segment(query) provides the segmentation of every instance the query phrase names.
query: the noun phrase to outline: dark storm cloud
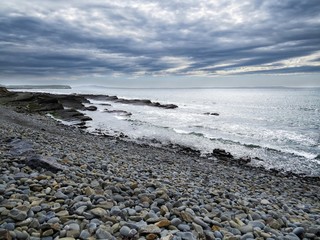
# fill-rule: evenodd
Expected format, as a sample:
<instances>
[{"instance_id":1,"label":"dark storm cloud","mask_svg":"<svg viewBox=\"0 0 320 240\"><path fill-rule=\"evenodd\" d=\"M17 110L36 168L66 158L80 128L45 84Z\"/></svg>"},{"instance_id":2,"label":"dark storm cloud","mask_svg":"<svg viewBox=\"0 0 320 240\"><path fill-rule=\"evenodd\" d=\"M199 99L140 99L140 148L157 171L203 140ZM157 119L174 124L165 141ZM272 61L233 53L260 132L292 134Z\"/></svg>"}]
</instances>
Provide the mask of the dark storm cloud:
<instances>
[{"instance_id":1,"label":"dark storm cloud","mask_svg":"<svg viewBox=\"0 0 320 240\"><path fill-rule=\"evenodd\" d=\"M132 1L128 0L103 4L99 1L62 1L37 1L0 3L0 75L36 75L47 76L54 75L77 76L85 74L111 74L115 73L163 75L170 74L206 74L281 73L320 72L320 23L320 5L317 0L263 1L184 1Z\"/></svg>"}]
</instances>

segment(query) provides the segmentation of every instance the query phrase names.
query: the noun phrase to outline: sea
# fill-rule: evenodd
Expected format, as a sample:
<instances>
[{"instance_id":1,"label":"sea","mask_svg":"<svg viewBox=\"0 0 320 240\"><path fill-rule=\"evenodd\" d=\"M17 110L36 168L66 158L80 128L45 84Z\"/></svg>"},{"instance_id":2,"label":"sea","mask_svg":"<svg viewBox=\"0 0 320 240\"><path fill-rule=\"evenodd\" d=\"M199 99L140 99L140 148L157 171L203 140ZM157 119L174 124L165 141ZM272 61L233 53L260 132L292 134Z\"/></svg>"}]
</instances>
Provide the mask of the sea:
<instances>
[{"instance_id":1,"label":"sea","mask_svg":"<svg viewBox=\"0 0 320 240\"><path fill-rule=\"evenodd\" d=\"M73 86L72 89L62 89L56 90L50 89L34 90L55 93L71 93L104 94L129 99L147 99L164 104L175 104L179 107L175 109L166 109L148 106L117 103L110 101L101 101L93 100L86 106L95 105L98 111L83 111L94 120L87 122L87 131L94 133L103 133L116 136L121 135L126 135L128 140L165 146L174 144L200 150L203 155L209 154L215 149L223 149L237 157L248 157L252 159L251 164L269 169L275 169L286 172L292 172L309 176L320 176L320 88L285 88L281 87L263 88L198 88L186 89L178 88L162 89L140 88L110 88L102 86ZM129 116L120 112L106 112L105 109L112 110L122 110L132 114Z\"/></svg>"}]
</instances>

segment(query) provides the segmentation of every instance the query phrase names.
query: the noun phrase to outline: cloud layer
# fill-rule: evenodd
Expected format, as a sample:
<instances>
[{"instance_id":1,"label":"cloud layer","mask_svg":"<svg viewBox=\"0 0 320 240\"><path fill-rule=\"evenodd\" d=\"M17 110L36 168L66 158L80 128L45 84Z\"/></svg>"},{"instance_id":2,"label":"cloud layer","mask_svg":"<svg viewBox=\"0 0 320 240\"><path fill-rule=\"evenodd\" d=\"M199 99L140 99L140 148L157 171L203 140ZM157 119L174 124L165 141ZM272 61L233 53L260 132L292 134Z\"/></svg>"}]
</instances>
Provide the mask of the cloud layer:
<instances>
[{"instance_id":1,"label":"cloud layer","mask_svg":"<svg viewBox=\"0 0 320 240\"><path fill-rule=\"evenodd\" d=\"M154 1L150 0L94 1L75 0L65 1L60 0L24 1L12 0L0 3L0 75L5 76L27 75L34 76L71 76L121 74L140 75L213 75L259 73L301 73L320 72L320 5L318 0L271 0L267 1L253 0L242 1L230 0L210 0L187 1L171 0Z\"/></svg>"}]
</instances>

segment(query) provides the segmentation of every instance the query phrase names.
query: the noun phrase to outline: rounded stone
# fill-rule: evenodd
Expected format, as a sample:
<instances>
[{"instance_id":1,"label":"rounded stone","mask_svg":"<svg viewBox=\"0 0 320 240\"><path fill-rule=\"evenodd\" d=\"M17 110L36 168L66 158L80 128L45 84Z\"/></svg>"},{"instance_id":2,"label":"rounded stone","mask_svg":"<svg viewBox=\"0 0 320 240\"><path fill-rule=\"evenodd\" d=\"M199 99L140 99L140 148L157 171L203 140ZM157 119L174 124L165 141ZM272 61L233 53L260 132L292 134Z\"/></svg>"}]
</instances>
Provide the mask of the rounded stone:
<instances>
[{"instance_id":1,"label":"rounded stone","mask_svg":"<svg viewBox=\"0 0 320 240\"><path fill-rule=\"evenodd\" d=\"M8 216L15 220L20 221L22 221L26 219L27 217L27 213L14 208L15 209L13 209L9 212Z\"/></svg>"},{"instance_id":2,"label":"rounded stone","mask_svg":"<svg viewBox=\"0 0 320 240\"><path fill-rule=\"evenodd\" d=\"M82 230L79 237L80 239L84 240L88 239L91 235L87 229L83 230Z\"/></svg>"},{"instance_id":3,"label":"rounded stone","mask_svg":"<svg viewBox=\"0 0 320 240\"><path fill-rule=\"evenodd\" d=\"M130 238L137 234L137 231L134 229L130 229L130 228L126 226L122 226L120 230L120 234L125 237L129 237Z\"/></svg>"},{"instance_id":4,"label":"rounded stone","mask_svg":"<svg viewBox=\"0 0 320 240\"><path fill-rule=\"evenodd\" d=\"M99 208L95 208L91 210L91 213L99 217L102 217L107 215L106 209L105 211L103 208L97 207Z\"/></svg>"},{"instance_id":5,"label":"rounded stone","mask_svg":"<svg viewBox=\"0 0 320 240\"><path fill-rule=\"evenodd\" d=\"M109 240L114 239L110 233L103 228L99 228L96 232L96 235L97 239L107 239Z\"/></svg>"},{"instance_id":6,"label":"rounded stone","mask_svg":"<svg viewBox=\"0 0 320 240\"><path fill-rule=\"evenodd\" d=\"M177 227L178 229L185 232L190 231L190 226L186 224L179 224Z\"/></svg>"},{"instance_id":7,"label":"rounded stone","mask_svg":"<svg viewBox=\"0 0 320 240\"><path fill-rule=\"evenodd\" d=\"M293 232L293 233L299 237L299 238L303 238L304 232L305 234L305 229L302 227L298 227L294 229Z\"/></svg>"}]
</instances>

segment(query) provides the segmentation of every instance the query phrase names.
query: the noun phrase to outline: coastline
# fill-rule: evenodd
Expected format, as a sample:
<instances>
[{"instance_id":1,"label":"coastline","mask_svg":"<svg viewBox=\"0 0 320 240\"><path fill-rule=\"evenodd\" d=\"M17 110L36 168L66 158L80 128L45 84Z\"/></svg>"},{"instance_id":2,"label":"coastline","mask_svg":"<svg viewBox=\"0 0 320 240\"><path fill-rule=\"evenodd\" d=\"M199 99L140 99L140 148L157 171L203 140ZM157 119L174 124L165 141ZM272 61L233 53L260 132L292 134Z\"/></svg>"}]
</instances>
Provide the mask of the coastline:
<instances>
[{"instance_id":1,"label":"coastline","mask_svg":"<svg viewBox=\"0 0 320 240\"><path fill-rule=\"evenodd\" d=\"M212 161L187 152L155 147L124 141L120 139L89 134L78 128L65 126L43 115L22 113L15 112L11 107L0 106L0 147L1 151L0 204L1 214L0 233L8 239L64 239L129 239L245 239L249 238L272 239L320 239L320 194L319 179L315 178L308 179L297 176L288 176L240 164L229 164L224 161ZM30 159L38 159L42 164L30 164Z\"/></svg>"}]
</instances>

